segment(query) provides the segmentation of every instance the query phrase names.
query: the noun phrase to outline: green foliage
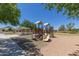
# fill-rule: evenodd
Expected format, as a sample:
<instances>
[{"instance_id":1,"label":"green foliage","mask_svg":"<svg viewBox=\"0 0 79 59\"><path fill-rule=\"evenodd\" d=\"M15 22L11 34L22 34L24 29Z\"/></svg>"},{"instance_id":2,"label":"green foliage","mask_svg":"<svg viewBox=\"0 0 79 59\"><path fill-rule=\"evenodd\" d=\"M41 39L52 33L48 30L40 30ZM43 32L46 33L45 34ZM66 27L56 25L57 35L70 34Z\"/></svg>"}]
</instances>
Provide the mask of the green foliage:
<instances>
[{"instance_id":1,"label":"green foliage","mask_svg":"<svg viewBox=\"0 0 79 59\"><path fill-rule=\"evenodd\" d=\"M67 32L71 34L74 34L78 32L79 31L75 28L74 27L75 24L73 23L69 23L65 26L67 27Z\"/></svg>"},{"instance_id":2,"label":"green foliage","mask_svg":"<svg viewBox=\"0 0 79 59\"><path fill-rule=\"evenodd\" d=\"M19 24L20 11L17 7L17 4L7 3L0 3L0 23L9 24L15 25Z\"/></svg>"},{"instance_id":3,"label":"green foliage","mask_svg":"<svg viewBox=\"0 0 79 59\"><path fill-rule=\"evenodd\" d=\"M71 31L74 27L75 24L73 23L68 23L66 26L68 31Z\"/></svg>"},{"instance_id":4,"label":"green foliage","mask_svg":"<svg viewBox=\"0 0 79 59\"><path fill-rule=\"evenodd\" d=\"M65 26L63 25L61 25L58 30L62 32L65 32L66 30Z\"/></svg>"},{"instance_id":5,"label":"green foliage","mask_svg":"<svg viewBox=\"0 0 79 59\"><path fill-rule=\"evenodd\" d=\"M28 20L24 20L21 24L20 26L26 27L30 27L31 26L31 22Z\"/></svg>"},{"instance_id":6,"label":"green foliage","mask_svg":"<svg viewBox=\"0 0 79 59\"><path fill-rule=\"evenodd\" d=\"M8 31L13 31L13 29L11 28L9 28Z\"/></svg>"},{"instance_id":7,"label":"green foliage","mask_svg":"<svg viewBox=\"0 0 79 59\"><path fill-rule=\"evenodd\" d=\"M24 20L23 23L22 22L20 26L25 27L26 27L33 29L31 30L36 29L36 25L28 20Z\"/></svg>"},{"instance_id":8,"label":"green foliage","mask_svg":"<svg viewBox=\"0 0 79 59\"><path fill-rule=\"evenodd\" d=\"M44 4L46 9L51 10L55 8L56 8L56 9L58 13L61 12L64 14L62 15L66 15L70 18L79 18L79 4L77 3L47 3L49 4Z\"/></svg>"},{"instance_id":9,"label":"green foliage","mask_svg":"<svg viewBox=\"0 0 79 59\"><path fill-rule=\"evenodd\" d=\"M79 32L75 29L70 30L72 31L68 31L68 33L73 34L75 34Z\"/></svg>"},{"instance_id":10,"label":"green foliage","mask_svg":"<svg viewBox=\"0 0 79 59\"><path fill-rule=\"evenodd\" d=\"M79 33L79 29L75 29L78 33Z\"/></svg>"}]
</instances>

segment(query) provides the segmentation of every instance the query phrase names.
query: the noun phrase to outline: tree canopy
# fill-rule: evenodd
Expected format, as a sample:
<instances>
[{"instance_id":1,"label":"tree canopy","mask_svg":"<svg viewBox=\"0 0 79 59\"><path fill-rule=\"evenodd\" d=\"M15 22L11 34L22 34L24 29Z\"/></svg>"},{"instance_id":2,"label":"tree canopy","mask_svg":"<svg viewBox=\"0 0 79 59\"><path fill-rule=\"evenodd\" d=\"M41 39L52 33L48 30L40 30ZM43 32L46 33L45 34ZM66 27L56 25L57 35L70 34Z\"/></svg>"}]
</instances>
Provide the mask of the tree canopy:
<instances>
[{"instance_id":1,"label":"tree canopy","mask_svg":"<svg viewBox=\"0 0 79 59\"><path fill-rule=\"evenodd\" d=\"M30 27L31 26L31 22L29 20L25 20L19 25L25 27Z\"/></svg>"},{"instance_id":2,"label":"tree canopy","mask_svg":"<svg viewBox=\"0 0 79 59\"><path fill-rule=\"evenodd\" d=\"M0 23L4 24L8 24L15 25L19 24L20 11L17 7L17 4L7 3L0 3Z\"/></svg>"},{"instance_id":3,"label":"tree canopy","mask_svg":"<svg viewBox=\"0 0 79 59\"><path fill-rule=\"evenodd\" d=\"M56 8L56 9L58 13L61 12L64 14L62 15L67 15L69 19L70 18L79 18L79 4L77 3L47 3L49 4L44 4L46 9L51 10L55 8Z\"/></svg>"},{"instance_id":4,"label":"tree canopy","mask_svg":"<svg viewBox=\"0 0 79 59\"><path fill-rule=\"evenodd\" d=\"M20 25L20 26L25 27L31 28L32 29L36 29L36 25L28 20L24 20Z\"/></svg>"},{"instance_id":5,"label":"tree canopy","mask_svg":"<svg viewBox=\"0 0 79 59\"><path fill-rule=\"evenodd\" d=\"M58 30L61 31L65 31L66 30L65 25L61 25Z\"/></svg>"},{"instance_id":6,"label":"tree canopy","mask_svg":"<svg viewBox=\"0 0 79 59\"><path fill-rule=\"evenodd\" d=\"M66 26L68 31L74 30L73 29L75 24L73 23L68 23Z\"/></svg>"}]
</instances>

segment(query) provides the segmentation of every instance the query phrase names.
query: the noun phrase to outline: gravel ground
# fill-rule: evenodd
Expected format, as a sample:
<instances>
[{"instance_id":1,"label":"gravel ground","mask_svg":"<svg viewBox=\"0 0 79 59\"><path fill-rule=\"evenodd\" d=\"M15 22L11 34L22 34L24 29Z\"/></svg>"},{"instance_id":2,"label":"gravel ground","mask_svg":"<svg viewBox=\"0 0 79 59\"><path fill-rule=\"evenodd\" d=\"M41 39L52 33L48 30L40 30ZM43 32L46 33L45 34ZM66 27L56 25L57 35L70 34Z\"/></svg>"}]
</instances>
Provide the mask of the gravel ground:
<instances>
[{"instance_id":1,"label":"gravel ground","mask_svg":"<svg viewBox=\"0 0 79 59\"><path fill-rule=\"evenodd\" d=\"M0 56L12 56L25 55L24 51L25 53L25 51L16 44L13 40L8 39L4 40L6 39L0 39Z\"/></svg>"},{"instance_id":2,"label":"gravel ground","mask_svg":"<svg viewBox=\"0 0 79 59\"><path fill-rule=\"evenodd\" d=\"M38 46L41 47L39 43L38 44L34 41L32 40L30 36L26 35L27 36L22 35L24 36L12 35L8 35L0 34L0 56L38 56L43 55L39 52L41 51L37 48ZM28 39L27 40L27 38L28 38ZM40 41L40 43L41 43L41 42ZM35 43L36 43L36 44L35 45Z\"/></svg>"}]
</instances>

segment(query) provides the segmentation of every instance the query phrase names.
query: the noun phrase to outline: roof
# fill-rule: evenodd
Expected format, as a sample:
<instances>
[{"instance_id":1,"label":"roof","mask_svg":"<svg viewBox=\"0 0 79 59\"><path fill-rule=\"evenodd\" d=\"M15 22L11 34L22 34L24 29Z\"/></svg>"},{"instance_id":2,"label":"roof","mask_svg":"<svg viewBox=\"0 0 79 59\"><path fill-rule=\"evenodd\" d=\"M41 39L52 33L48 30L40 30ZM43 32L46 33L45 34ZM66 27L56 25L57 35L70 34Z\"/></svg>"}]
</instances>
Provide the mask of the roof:
<instances>
[{"instance_id":1,"label":"roof","mask_svg":"<svg viewBox=\"0 0 79 59\"><path fill-rule=\"evenodd\" d=\"M49 26L49 23L44 23L44 26Z\"/></svg>"},{"instance_id":2,"label":"roof","mask_svg":"<svg viewBox=\"0 0 79 59\"><path fill-rule=\"evenodd\" d=\"M35 22L35 24L43 24L43 22L42 21L39 21Z\"/></svg>"}]
</instances>

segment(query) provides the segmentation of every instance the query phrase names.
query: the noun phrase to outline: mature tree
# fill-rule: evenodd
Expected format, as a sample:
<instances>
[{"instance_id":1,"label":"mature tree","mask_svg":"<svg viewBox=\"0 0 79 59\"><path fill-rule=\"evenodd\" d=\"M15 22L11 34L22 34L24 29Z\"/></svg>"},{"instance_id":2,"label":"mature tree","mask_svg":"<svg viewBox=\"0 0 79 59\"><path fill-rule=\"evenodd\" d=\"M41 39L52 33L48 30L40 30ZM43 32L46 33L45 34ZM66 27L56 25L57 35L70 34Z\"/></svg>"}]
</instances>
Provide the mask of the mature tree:
<instances>
[{"instance_id":1,"label":"mature tree","mask_svg":"<svg viewBox=\"0 0 79 59\"><path fill-rule=\"evenodd\" d=\"M72 31L74 29L74 25L76 24L72 23L68 23L66 26L68 31Z\"/></svg>"},{"instance_id":2,"label":"mature tree","mask_svg":"<svg viewBox=\"0 0 79 59\"><path fill-rule=\"evenodd\" d=\"M66 29L64 25L61 25L58 30L64 32Z\"/></svg>"},{"instance_id":3,"label":"mature tree","mask_svg":"<svg viewBox=\"0 0 79 59\"><path fill-rule=\"evenodd\" d=\"M15 25L19 24L20 11L17 7L17 4L7 3L0 3L0 23L5 24L10 24Z\"/></svg>"},{"instance_id":4,"label":"mature tree","mask_svg":"<svg viewBox=\"0 0 79 59\"><path fill-rule=\"evenodd\" d=\"M28 20L24 20L23 23L22 22L20 26L25 27L32 28L30 29L35 29L36 28L35 24L31 22Z\"/></svg>"},{"instance_id":5,"label":"mature tree","mask_svg":"<svg viewBox=\"0 0 79 59\"><path fill-rule=\"evenodd\" d=\"M20 26L27 27L29 27L30 29L31 23L29 20L24 20L21 24Z\"/></svg>"},{"instance_id":6,"label":"mature tree","mask_svg":"<svg viewBox=\"0 0 79 59\"><path fill-rule=\"evenodd\" d=\"M62 15L66 15L70 18L79 18L79 4L77 3L51 3L47 4L44 4L46 9L51 10L54 8L56 8L56 9L58 13L61 12L64 14Z\"/></svg>"}]
</instances>

